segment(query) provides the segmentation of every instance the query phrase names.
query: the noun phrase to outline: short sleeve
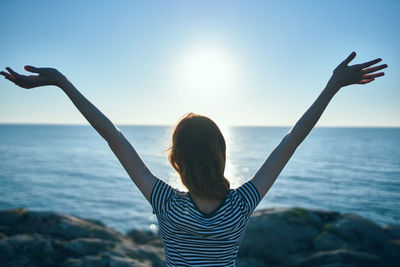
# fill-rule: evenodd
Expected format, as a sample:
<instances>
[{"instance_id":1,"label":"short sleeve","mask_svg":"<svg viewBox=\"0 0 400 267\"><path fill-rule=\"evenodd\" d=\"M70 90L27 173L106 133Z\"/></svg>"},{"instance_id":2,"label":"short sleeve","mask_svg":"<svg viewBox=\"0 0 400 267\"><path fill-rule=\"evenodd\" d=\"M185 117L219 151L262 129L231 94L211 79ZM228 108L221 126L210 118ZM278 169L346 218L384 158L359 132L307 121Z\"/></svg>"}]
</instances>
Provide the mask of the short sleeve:
<instances>
[{"instance_id":1,"label":"short sleeve","mask_svg":"<svg viewBox=\"0 0 400 267\"><path fill-rule=\"evenodd\" d=\"M153 210L153 213L157 215L161 213L165 209L166 203L170 200L174 190L173 188L161 180L159 178L155 184L152 191L150 199Z\"/></svg>"},{"instance_id":2,"label":"short sleeve","mask_svg":"<svg viewBox=\"0 0 400 267\"><path fill-rule=\"evenodd\" d=\"M244 206L247 214L250 215L255 209L259 203L260 201L260 197L257 189L254 184L250 181L248 181L242 185L238 188L236 190L244 203Z\"/></svg>"}]
</instances>

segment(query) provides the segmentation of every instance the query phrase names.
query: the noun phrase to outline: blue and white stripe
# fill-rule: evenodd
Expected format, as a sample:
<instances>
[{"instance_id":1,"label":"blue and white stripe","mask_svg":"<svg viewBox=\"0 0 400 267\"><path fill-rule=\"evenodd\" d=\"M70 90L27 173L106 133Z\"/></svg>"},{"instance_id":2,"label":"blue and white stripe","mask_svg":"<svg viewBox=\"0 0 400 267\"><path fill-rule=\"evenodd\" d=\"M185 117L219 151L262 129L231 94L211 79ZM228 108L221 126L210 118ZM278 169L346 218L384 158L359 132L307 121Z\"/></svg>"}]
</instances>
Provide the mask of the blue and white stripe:
<instances>
[{"instance_id":1,"label":"blue and white stripe","mask_svg":"<svg viewBox=\"0 0 400 267\"><path fill-rule=\"evenodd\" d=\"M258 192L255 186L250 181L235 189L231 189L222 203L213 213L205 215L196 207L189 194L173 188L161 180L157 180L151 195L151 202L154 212L157 216L164 247L167 266L234 266L239 246L244 234L250 216L258 204L260 200Z\"/></svg>"}]
</instances>

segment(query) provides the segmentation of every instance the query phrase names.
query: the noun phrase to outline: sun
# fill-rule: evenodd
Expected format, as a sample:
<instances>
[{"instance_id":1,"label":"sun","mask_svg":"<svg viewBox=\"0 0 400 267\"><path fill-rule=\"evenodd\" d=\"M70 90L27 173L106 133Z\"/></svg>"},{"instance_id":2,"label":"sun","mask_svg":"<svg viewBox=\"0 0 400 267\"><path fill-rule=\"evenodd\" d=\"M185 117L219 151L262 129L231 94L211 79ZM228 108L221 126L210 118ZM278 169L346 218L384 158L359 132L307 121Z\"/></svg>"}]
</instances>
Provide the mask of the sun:
<instances>
[{"instance_id":1,"label":"sun","mask_svg":"<svg viewBox=\"0 0 400 267\"><path fill-rule=\"evenodd\" d=\"M227 50L217 46L203 45L190 48L183 52L173 70L174 87L178 89L180 94L188 100L193 99L200 101L216 99L220 98L235 88L237 78L239 74L237 70L237 64L232 56Z\"/></svg>"}]
</instances>

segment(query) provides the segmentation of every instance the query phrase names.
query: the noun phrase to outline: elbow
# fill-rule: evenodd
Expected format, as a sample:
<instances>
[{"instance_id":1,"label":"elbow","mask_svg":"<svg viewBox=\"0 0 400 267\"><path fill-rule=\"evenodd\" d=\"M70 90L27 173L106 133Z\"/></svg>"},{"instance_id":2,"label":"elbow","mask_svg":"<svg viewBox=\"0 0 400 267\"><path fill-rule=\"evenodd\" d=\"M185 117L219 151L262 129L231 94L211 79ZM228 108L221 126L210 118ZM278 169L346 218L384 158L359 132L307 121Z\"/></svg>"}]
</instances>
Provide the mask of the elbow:
<instances>
[{"instance_id":1,"label":"elbow","mask_svg":"<svg viewBox=\"0 0 400 267\"><path fill-rule=\"evenodd\" d=\"M107 143L110 145L120 143L121 139L124 137L122 132L118 128L114 126L114 129L108 134L103 138L107 141Z\"/></svg>"},{"instance_id":2,"label":"elbow","mask_svg":"<svg viewBox=\"0 0 400 267\"><path fill-rule=\"evenodd\" d=\"M292 132L288 132L284 137L281 142L286 147L287 147L294 152L297 148L301 142L300 143L298 139Z\"/></svg>"}]
</instances>

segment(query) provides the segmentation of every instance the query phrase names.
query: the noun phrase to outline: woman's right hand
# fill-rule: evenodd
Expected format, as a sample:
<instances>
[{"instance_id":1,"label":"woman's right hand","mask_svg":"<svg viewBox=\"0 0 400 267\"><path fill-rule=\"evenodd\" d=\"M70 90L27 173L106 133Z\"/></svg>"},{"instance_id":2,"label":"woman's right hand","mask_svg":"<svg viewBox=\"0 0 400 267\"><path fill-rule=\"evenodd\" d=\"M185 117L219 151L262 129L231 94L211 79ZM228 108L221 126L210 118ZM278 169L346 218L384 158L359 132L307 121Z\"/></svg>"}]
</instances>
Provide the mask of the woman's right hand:
<instances>
[{"instance_id":1,"label":"woman's right hand","mask_svg":"<svg viewBox=\"0 0 400 267\"><path fill-rule=\"evenodd\" d=\"M19 86L26 89L29 89L37 87L49 85L60 86L63 82L67 81L66 77L57 70L52 68L38 68L31 66L25 66L24 69L30 72L40 74L38 75L22 75L16 72L9 67L5 69L9 72L1 71L0 74L2 75L7 79Z\"/></svg>"}]
</instances>

